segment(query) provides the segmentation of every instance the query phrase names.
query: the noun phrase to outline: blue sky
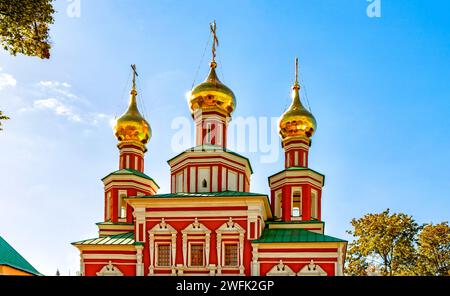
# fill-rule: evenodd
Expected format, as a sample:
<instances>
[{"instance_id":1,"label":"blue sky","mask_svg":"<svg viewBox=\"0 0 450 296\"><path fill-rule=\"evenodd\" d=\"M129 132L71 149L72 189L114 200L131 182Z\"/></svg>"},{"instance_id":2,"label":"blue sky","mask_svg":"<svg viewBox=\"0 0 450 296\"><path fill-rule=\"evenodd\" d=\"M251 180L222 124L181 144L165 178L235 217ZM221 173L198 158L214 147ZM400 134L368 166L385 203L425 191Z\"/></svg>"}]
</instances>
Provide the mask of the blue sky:
<instances>
[{"instance_id":1,"label":"blue sky","mask_svg":"<svg viewBox=\"0 0 450 296\"><path fill-rule=\"evenodd\" d=\"M54 24L50 30L53 46L50 61L21 56L14 57L0 51L0 109L11 117L0 134L0 234L30 261L42 273L52 275L58 267L62 274L75 273L79 265L78 252L69 242L97 236L96 225L103 217L103 189L100 179L118 167L118 153L109 120L126 109L130 84L130 63L136 63L139 70L140 104L154 132L146 156L146 172L158 182L162 192L169 192L169 168L166 161L176 154L169 146L176 131L170 127L173 118L190 116L184 95L195 79L198 84L207 74L209 47L195 76L208 39L210 20L216 19L219 38L219 76L234 92L238 103L233 117L270 118L280 116L290 102L289 94L293 79L293 59L298 55L303 85L318 126L310 152L310 167L326 175L326 183L322 205L327 234L345 238L352 218L388 208L413 215L419 223L447 221L449 217L450 167L450 69L450 3L446 1L403 1L381 0L381 18L368 18L366 0L336 1L81 1L80 17L68 17L68 1L58 1ZM267 177L283 169L281 149L278 163L260 163L260 152L243 153L250 158L254 170L251 187L252 192L268 193Z\"/></svg>"}]
</instances>

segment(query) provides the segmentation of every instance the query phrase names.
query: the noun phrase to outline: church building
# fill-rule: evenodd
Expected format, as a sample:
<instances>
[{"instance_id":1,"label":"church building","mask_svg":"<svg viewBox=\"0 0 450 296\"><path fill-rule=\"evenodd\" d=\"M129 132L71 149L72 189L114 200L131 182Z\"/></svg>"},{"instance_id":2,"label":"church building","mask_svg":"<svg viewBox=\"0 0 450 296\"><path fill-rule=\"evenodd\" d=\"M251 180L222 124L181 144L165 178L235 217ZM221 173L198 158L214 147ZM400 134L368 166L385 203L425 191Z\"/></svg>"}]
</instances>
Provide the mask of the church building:
<instances>
[{"instance_id":1,"label":"church building","mask_svg":"<svg viewBox=\"0 0 450 296\"><path fill-rule=\"evenodd\" d=\"M217 41L214 24L210 27L214 38L209 73L205 81L194 87L190 93L189 106L196 132L196 145L168 160L171 184L170 193L159 193L156 181L144 172L144 157L152 132L149 124L139 111L137 105L136 70L133 65L133 81L128 109L116 122L114 129L119 151L119 168L102 179L104 186L104 221L98 222L99 237L71 243L80 251L80 273L85 276L117 276L204 275L219 276L223 275L262 276L329 276L342 275L346 252L347 242L324 234L325 223L322 219L322 190L325 179L324 175L309 168L308 154L316 127L316 118L301 104L297 61L295 80L292 89L292 103L279 119L279 131L285 159L284 168L268 177L269 195L251 192L252 168L248 158L227 149L227 127L236 106L236 99L232 90L221 82L216 73L215 49Z\"/></svg>"}]
</instances>

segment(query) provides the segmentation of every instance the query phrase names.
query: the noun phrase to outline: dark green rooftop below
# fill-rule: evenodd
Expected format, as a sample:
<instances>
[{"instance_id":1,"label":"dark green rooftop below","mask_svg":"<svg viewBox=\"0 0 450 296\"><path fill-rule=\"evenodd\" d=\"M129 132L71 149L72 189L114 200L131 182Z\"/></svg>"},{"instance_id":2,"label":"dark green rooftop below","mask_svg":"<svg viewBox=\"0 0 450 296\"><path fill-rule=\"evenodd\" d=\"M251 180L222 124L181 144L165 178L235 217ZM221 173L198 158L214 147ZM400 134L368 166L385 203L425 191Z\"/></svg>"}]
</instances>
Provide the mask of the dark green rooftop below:
<instances>
[{"instance_id":1,"label":"dark green rooftop below","mask_svg":"<svg viewBox=\"0 0 450 296\"><path fill-rule=\"evenodd\" d=\"M265 228L260 238L251 242L254 243L284 243L307 242L347 242L344 240L340 239L299 228L291 229L275 229Z\"/></svg>"},{"instance_id":2,"label":"dark green rooftop below","mask_svg":"<svg viewBox=\"0 0 450 296\"><path fill-rule=\"evenodd\" d=\"M22 271L36 275L42 275L22 256L10 245L0 236L0 265L6 265L16 269L22 270Z\"/></svg>"}]
</instances>

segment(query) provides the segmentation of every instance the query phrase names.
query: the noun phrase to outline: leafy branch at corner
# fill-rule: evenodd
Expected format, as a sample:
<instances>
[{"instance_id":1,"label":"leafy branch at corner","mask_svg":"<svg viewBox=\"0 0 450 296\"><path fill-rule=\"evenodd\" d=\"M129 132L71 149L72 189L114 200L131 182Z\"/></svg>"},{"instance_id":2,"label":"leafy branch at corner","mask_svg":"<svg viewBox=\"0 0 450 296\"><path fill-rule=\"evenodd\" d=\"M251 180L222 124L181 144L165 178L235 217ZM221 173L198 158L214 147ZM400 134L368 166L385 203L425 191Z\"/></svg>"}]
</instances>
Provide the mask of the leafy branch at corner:
<instances>
[{"instance_id":1,"label":"leafy branch at corner","mask_svg":"<svg viewBox=\"0 0 450 296\"><path fill-rule=\"evenodd\" d=\"M447 222L434 225L430 224L419 226L412 217L402 213L396 213L390 214L389 209L379 214L367 214L359 219L353 219L351 223L354 229L347 231L356 238L349 246L347 257L346 274L353 275L365 275L376 269L380 275L450 275L450 229Z\"/></svg>"},{"instance_id":2,"label":"leafy branch at corner","mask_svg":"<svg viewBox=\"0 0 450 296\"><path fill-rule=\"evenodd\" d=\"M52 5L52 0L0 0L0 38L1 46L13 55L19 53L30 56L36 56L43 59L48 59L50 56L50 50L49 25L54 22L52 14L55 12Z\"/></svg>"},{"instance_id":3,"label":"leafy branch at corner","mask_svg":"<svg viewBox=\"0 0 450 296\"><path fill-rule=\"evenodd\" d=\"M10 119L10 118L4 115L3 115L2 111L0 111L0 131L2 131L1 124L2 126L2 122L1 122L2 120L6 120Z\"/></svg>"}]
</instances>

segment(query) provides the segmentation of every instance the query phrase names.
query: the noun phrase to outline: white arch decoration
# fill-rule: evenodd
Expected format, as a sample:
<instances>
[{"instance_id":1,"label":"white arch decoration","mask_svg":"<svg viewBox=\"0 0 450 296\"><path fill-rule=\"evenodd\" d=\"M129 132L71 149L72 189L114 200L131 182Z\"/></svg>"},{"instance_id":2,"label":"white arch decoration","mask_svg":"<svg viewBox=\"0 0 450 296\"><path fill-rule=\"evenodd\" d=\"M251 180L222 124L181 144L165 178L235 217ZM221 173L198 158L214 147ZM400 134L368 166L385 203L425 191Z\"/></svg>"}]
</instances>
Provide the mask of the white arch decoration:
<instances>
[{"instance_id":1,"label":"white arch decoration","mask_svg":"<svg viewBox=\"0 0 450 296\"><path fill-rule=\"evenodd\" d=\"M327 274L320 266L315 264L314 261L315 260L311 260L309 264L303 267L297 274L299 276L327 276Z\"/></svg>"},{"instance_id":2,"label":"white arch decoration","mask_svg":"<svg viewBox=\"0 0 450 296\"><path fill-rule=\"evenodd\" d=\"M96 273L98 277L99 276L123 276L123 274L118 268L113 265L111 261L109 261L109 263L103 267L100 271Z\"/></svg>"},{"instance_id":3,"label":"white arch decoration","mask_svg":"<svg viewBox=\"0 0 450 296\"><path fill-rule=\"evenodd\" d=\"M280 260L278 264L273 267L266 275L269 276L295 276L296 274L290 267L284 264L282 260Z\"/></svg>"}]
</instances>

